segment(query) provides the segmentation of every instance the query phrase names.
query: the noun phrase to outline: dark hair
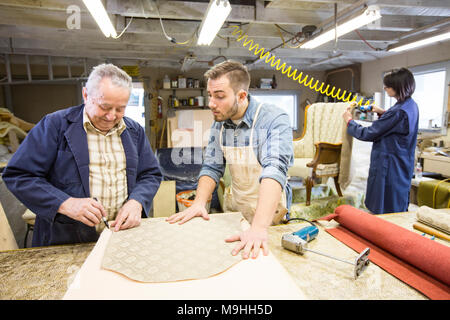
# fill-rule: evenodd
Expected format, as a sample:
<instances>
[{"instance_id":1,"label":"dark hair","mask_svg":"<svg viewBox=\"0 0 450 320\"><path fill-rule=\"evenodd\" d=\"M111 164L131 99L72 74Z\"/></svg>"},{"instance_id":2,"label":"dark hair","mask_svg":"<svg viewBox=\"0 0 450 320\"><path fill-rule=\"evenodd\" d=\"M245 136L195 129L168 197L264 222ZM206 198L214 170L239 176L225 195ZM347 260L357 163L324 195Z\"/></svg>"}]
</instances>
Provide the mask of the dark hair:
<instances>
[{"instance_id":1,"label":"dark hair","mask_svg":"<svg viewBox=\"0 0 450 320\"><path fill-rule=\"evenodd\" d=\"M383 82L385 86L393 89L396 93L396 97L400 102L405 100L411 97L415 90L415 80L413 75L408 69L404 68L395 69L390 72L384 76Z\"/></svg>"},{"instance_id":2,"label":"dark hair","mask_svg":"<svg viewBox=\"0 0 450 320\"><path fill-rule=\"evenodd\" d=\"M250 83L250 77L249 73L247 69L244 65L239 62L231 60L228 60L216 65L206 72L204 75L207 80L212 79L214 80L226 74L230 82L230 85L235 93L236 93L241 89L248 91Z\"/></svg>"}]
</instances>

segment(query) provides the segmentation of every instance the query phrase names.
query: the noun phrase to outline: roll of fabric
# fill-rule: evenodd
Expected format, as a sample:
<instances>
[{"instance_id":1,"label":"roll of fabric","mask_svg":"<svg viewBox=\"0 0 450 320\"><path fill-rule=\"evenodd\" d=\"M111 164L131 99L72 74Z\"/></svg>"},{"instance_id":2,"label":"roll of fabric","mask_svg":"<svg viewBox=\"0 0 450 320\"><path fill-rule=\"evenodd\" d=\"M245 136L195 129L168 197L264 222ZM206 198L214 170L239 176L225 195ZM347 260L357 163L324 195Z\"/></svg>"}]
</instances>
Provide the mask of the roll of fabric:
<instances>
[{"instance_id":1,"label":"roll of fabric","mask_svg":"<svg viewBox=\"0 0 450 320\"><path fill-rule=\"evenodd\" d=\"M357 235L354 239L341 239L333 234L332 230L327 229L328 232L351 247L353 247L351 242L358 242L358 237L364 239L399 259L409 264L436 279L444 284L442 292L447 293L447 300L450 295L450 248L444 245L382 219L376 216L360 210L349 205L341 205L335 209L335 213L321 219L326 220L334 220L340 224L340 226ZM408 283L408 276L398 277Z\"/></svg>"},{"instance_id":2,"label":"roll of fabric","mask_svg":"<svg viewBox=\"0 0 450 320\"><path fill-rule=\"evenodd\" d=\"M446 233L450 235L450 209L433 209L429 207L425 206L421 206L418 211L416 215L419 222L426 224L442 232Z\"/></svg>"}]
</instances>

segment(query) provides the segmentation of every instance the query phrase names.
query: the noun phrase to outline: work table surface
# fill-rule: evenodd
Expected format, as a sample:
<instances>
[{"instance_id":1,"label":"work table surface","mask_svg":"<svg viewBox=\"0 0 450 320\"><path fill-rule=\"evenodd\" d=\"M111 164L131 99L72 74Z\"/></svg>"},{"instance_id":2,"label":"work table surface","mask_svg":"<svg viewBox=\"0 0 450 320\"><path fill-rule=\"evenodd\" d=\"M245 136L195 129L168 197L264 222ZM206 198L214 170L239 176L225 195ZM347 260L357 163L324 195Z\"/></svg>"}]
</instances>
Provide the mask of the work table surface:
<instances>
[{"instance_id":1,"label":"work table surface","mask_svg":"<svg viewBox=\"0 0 450 320\"><path fill-rule=\"evenodd\" d=\"M273 226L269 228L269 244L271 252L287 270L293 279L309 299L318 299L322 300L333 299L428 299L425 296L372 263L367 268L357 280L353 280L353 269L351 265L330 259L326 257L309 252L304 255L299 255L281 248L281 238L283 234L295 231L309 224L301 223L292 223L285 225ZM22 249L0 252L0 299L61 299L75 275L93 248L95 243L81 244ZM349 261L354 261L357 253L331 236L323 229L337 225L334 221L322 223L317 239L309 243L308 248L328 254ZM398 213L378 216L391 222L418 233L413 227L416 217L416 213ZM449 246L447 241L436 239L439 242Z\"/></svg>"}]
</instances>

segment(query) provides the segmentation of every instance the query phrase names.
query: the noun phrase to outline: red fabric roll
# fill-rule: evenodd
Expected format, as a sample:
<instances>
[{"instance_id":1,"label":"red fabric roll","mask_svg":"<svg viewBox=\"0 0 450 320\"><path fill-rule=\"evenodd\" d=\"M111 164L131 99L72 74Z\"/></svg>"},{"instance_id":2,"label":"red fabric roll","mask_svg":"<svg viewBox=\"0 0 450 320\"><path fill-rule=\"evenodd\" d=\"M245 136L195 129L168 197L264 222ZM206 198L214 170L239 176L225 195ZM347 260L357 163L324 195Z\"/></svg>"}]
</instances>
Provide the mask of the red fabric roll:
<instances>
[{"instance_id":1,"label":"red fabric roll","mask_svg":"<svg viewBox=\"0 0 450 320\"><path fill-rule=\"evenodd\" d=\"M349 205L342 205L335 209L335 213L319 220L335 220L342 226L364 239L384 250L396 257L435 278L444 284L444 292L447 291L447 298L450 294L450 247L446 246L373 215L355 208ZM355 247L348 243L348 235L346 241L333 234L333 232L328 232L350 246ZM353 242L358 241L358 237L354 237Z\"/></svg>"}]
</instances>

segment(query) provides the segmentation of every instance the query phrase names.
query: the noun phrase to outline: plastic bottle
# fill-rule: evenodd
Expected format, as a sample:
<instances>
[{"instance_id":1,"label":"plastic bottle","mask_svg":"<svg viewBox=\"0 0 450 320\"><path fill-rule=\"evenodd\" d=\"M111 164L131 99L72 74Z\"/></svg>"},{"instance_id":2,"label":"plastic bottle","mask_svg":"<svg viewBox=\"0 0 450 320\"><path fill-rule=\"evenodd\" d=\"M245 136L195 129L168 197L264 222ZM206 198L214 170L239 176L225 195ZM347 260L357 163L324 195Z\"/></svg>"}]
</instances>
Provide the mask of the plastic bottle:
<instances>
[{"instance_id":1,"label":"plastic bottle","mask_svg":"<svg viewBox=\"0 0 450 320\"><path fill-rule=\"evenodd\" d=\"M165 89L169 89L171 88L171 84L170 79L168 75L165 75L164 79L163 80L163 88Z\"/></svg>"},{"instance_id":2,"label":"plastic bottle","mask_svg":"<svg viewBox=\"0 0 450 320\"><path fill-rule=\"evenodd\" d=\"M421 179L422 177L422 167L420 163L420 161L418 161L416 165L415 172L415 178L417 179Z\"/></svg>"}]
</instances>

